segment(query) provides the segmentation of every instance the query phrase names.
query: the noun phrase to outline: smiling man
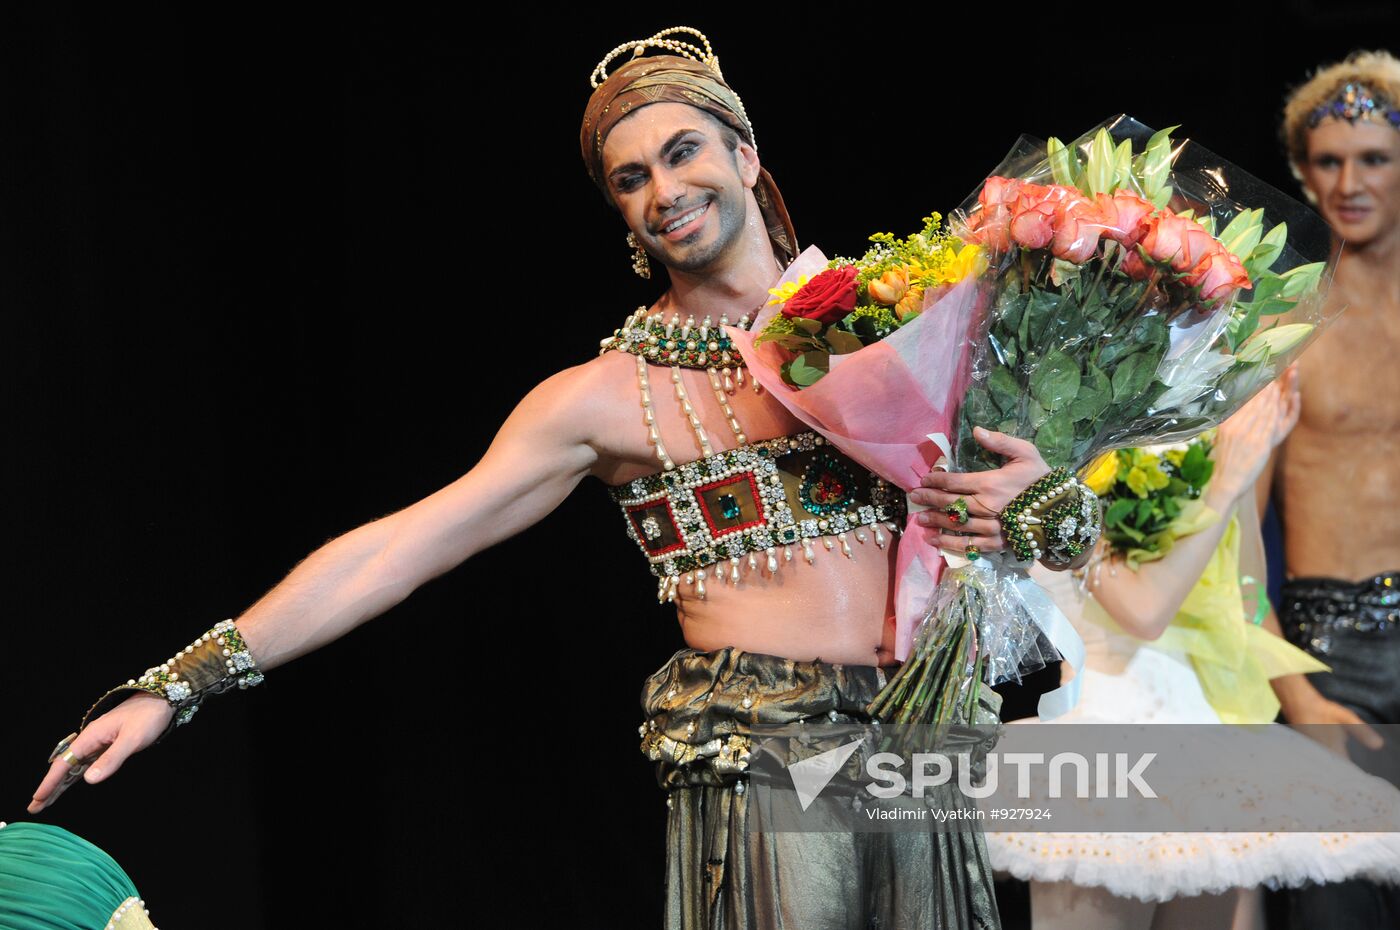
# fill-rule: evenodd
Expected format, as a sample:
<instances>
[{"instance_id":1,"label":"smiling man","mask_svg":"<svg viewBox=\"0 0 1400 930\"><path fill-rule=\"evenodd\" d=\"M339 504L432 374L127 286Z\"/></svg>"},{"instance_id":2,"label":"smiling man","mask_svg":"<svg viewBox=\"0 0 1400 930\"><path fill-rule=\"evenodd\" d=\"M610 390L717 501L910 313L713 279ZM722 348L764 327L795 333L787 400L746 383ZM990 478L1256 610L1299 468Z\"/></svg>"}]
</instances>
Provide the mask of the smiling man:
<instances>
[{"instance_id":1,"label":"smiling man","mask_svg":"<svg viewBox=\"0 0 1400 930\"><path fill-rule=\"evenodd\" d=\"M895 529L904 496L833 449L767 395L749 389L721 326L756 312L796 252L796 240L778 188L759 160L747 114L708 49L673 40L669 31L615 49L598 67L580 137L588 172L627 225L634 269L649 275L653 259L669 270L670 288L604 341L602 355L544 380L511 414L482 460L458 481L399 512L356 528L311 554L255 605L100 701L86 726L57 750L30 811L46 808L86 767L86 782L100 782L196 708L203 695L260 681L261 673L321 646L395 605L428 580L544 518L588 475L605 483L665 600L674 602L685 645L643 685L642 750L655 762L667 800L666 926L674 929L801 927L989 928L998 926L991 874L980 832L910 831L894 834L749 834L747 781L750 726L805 721L860 722L895 661L892 592ZM910 497L937 509L963 497L968 515L955 520L935 509L918 517L934 541L954 549L1004 547L996 515L1014 497L1049 470L1032 444L990 432L979 440L1008 459L1003 468L969 475L932 472ZM971 803L951 787L939 800L953 818ZM578 526L568 532L582 541L613 528ZM995 717L995 693L983 688L983 720ZM626 51L633 56L608 76L606 66ZM600 651L593 673L609 673ZM599 630L600 650L613 632Z\"/></svg>"},{"instance_id":2,"label":"smiling man","mask_svg":"<svg viewBox=\"0 0 1400 930\"><path fill-rule=\"evenodd\" d=\"M1286 719L1293 723L1400 723L1400 500L1395 494L1400 482L1400 296L1400 61L1385 53L1359 53L1318 73L1289 96L1282 129L1291 165L1309 197L1332 227L1339 261L1328 299L1346 310L1300 360L1301 421L1276 454L1272 488L1282 516L1287 574L1279 613L1286 636L1331 666L1333 673L1277 679L1276 686ZM1292 927L1309 928L1395 926L1400 917L1400 897L1395 890L1352 880L1294 893Z\"/></svg>"}]
</instances>

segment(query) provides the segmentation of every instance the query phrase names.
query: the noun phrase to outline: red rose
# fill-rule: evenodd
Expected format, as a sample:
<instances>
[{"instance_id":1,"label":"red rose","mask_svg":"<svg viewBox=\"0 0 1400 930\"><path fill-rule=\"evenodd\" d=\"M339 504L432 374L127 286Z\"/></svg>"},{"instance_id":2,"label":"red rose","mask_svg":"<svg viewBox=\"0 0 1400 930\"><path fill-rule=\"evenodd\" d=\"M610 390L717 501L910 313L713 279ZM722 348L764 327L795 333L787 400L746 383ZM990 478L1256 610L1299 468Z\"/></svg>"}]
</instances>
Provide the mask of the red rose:
<instances>
[{"instance_id":1,"label":"red rose","mask_svg":"<svg viewBox=\"0 0 1400 930\"><path fill-rule=\"evenodd\" d=\"M815 320L823 324L830 324L843 318L854 309L857 297L856 277L858 272L854 266L844 265L823 272L812 278L788 300L783 305L781 313L789 317L798 317Z\"/></svg>"}]
</instances>

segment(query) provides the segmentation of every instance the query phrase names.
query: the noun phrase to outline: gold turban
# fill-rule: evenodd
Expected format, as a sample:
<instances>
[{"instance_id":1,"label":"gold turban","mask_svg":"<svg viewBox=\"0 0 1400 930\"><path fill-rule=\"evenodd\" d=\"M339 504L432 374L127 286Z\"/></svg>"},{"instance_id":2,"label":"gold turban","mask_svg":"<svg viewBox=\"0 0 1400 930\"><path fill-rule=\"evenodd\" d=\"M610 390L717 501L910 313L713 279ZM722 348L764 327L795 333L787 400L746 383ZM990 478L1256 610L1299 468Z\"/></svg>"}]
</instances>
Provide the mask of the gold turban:
<instances>
[{"instance_id":1,"label":"gold turban","mask_svg":"<svg viewBox=\"0 0 1400 930\"><path fill-rule=\"evenodd\" d=\"M607 195L602 163L602 149L608 135L618 122L641 107L657 102L679 102L701 109L732 128L750 145L754 145L754 135L740 100L724 81L717 67L678 56L659 55L635 58L615 71L594 90L585 112L580 137L582 154L591 179ZM776 255L784 268L797 255L798 247L791 221L778 188L769 172L763 167L753 191Z\"/></svg>"}]
</instances>

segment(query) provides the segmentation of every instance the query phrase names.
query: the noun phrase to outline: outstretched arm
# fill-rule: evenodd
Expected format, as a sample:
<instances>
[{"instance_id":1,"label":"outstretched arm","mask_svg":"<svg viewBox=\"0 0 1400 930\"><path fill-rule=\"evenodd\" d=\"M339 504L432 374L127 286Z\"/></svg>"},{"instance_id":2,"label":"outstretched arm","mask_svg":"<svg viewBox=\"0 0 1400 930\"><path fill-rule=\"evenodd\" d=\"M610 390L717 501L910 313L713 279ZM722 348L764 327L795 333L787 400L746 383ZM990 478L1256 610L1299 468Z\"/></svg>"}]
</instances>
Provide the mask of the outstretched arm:
<instances>
[{"instance_id":1,"label":"outstretched arm","mask_svg":"<svg viewBox=\"0 0 1400 930\"><path fill-rule=\"evenodd\" d=\"M600 460L591 439L597 432L595 399L601 392L589 388L598 371L582 366L559 374L532 390L504 423L483 459L463 477L409 507L344 533L313 552L235 621L259 667L270 669L319 648L399 603L415 589L482 550L529 527L552 511ZM173 712L169 703L151 694L137 694L90 723L69 747L73 758L92 761L84 776L88 783L100 782L118 769L132 754L152 744L167 728ZM72 781L69 763L57 758L36 792L28 811L36 813L52 803Z\"/></svg>"}]
</instances>

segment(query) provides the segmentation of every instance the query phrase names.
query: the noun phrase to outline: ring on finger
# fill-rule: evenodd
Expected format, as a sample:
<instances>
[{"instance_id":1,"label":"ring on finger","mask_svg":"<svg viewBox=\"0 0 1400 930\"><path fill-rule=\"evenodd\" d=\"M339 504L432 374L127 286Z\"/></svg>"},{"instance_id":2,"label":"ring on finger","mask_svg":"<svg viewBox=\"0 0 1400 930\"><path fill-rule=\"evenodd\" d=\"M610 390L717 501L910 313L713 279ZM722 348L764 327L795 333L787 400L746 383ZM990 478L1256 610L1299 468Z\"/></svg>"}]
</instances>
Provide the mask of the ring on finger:
<instances>
[{"instance_id":1,"label":"ring on finger","mask_svg":"<svg viewBox=\"0 0 1400 930\"><path fill-rule=\"evenodd\" d=\"M960 496L943 508L943 512L947 515L952 523L959 526L964 525L969 521L968 505L966 499Z\"/></svg>"},{"instance_id":2,"label":"ring on finger","mask_svg":"<svg viewBox=\"0 0 1400 930\"><path fill-rule=\"evenodd\" d=\"M84 760L80 759L71 749L67 749L60 757L62 761L71 767L75 768L84 764Z\"/></svg>"},{"instance_id":3,"label":"ring on finger","mask_svg":"<svg viewBox=\"0 0 1400 930\"><path fill-rule=\"evenodd\" d=\"M68 751L75 740L78 734L74 732L60 740L48 757L48 761L51 763Z\"/></svg>"}]
</instances>

